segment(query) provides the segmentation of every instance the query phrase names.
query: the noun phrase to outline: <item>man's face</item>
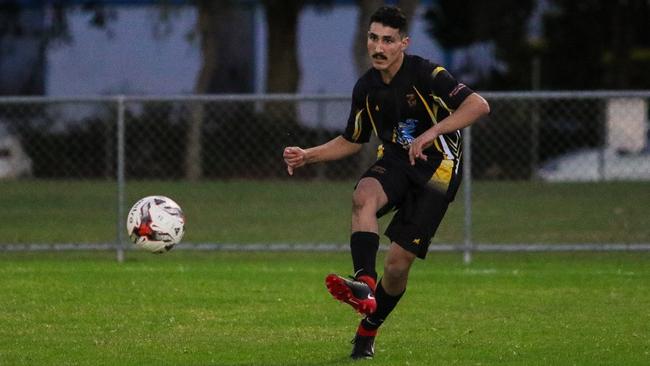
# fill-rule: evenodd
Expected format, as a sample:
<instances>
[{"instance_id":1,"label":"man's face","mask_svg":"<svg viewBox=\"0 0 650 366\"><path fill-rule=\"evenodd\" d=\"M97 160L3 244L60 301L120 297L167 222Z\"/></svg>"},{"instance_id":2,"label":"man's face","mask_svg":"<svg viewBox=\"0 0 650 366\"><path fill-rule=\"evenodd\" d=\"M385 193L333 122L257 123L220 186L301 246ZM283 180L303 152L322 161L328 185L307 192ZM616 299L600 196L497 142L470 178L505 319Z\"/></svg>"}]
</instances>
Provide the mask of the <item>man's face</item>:
<instances>
[{"instance_id":1,"label":"man's face","mask_svg":"<svg viewBox=\"0 0 650 366\"><path fill-rule=\"evenodd\" d=\"M372 65L376 70L383 71L387 70L397 65L402 53L408 46L409 38L401 36L398 29L383 25L382 23L372 22L368 32L367 45L368 53L371 59ZM398 70L390 70L395 72Z\"/></svg>"}]
</instances>

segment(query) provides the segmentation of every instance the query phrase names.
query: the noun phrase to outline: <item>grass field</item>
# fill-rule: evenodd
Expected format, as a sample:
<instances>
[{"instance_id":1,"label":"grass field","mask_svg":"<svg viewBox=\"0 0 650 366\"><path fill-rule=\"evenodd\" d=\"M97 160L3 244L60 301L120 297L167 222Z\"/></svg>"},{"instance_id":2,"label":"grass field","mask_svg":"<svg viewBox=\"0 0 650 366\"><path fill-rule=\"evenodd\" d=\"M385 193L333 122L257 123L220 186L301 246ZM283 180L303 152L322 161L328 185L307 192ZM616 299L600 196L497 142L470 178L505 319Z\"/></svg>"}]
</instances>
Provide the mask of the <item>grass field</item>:
<instances>
[{"instance_id":1,"label":"grass field","mask_svg":"<svg viewBox=\"0 0 650 366\"><path fill-rule=\"evenodd\" d=\"M114 252L0 252L0 365L348 365L349 343L359 319L349 308L332 300L324 289L323 276L332 271L344 274L352 270L348 253L173 252L160 256L129 250L124 263L116 263ZM377 357L367 365L650 365L650 253L476 253L471 265L463 265L458 253L433 253L414 267L406 296L384 326L377 341ZM180 202L187 217L186 243L347 243L352 182L255 181L226 181L222 182L128 182L127 207L144 195L165 194ZM557 184L507 182L476 182L473 197L473 234L475 241L503 243L566 243L597 242L634 243L650 241L650 209L647 183ZM116 186L113 182L63 181L23 181L0 183L0 246L4 243L113 243L117 236ZM463 237L462 195L450 210L433 243L459 243Z\"/></svg>"},{"instance_id":2,"label":"grass field","mask_svg":"<svg viewBox=\"0 0 650 366\"><path fill-rule=\"evenodd\" d=\"M174 198L184 209L187 219L186 243L347 243L349 235L350 199L354 182L316 182L289 180L285 181L223 181L192 183L180 182L128 182L126 194L126 210L138 199L146 195L163 194ZM475 182L473 197L473 238L478 242L501 243L581 243L585 242L608 243L646 243L650 241L650 185L646 182L618 182L594 184L551 184L524 182ZM117 235L117 190L114 182L70 181L19 181L0 183L0 243L98 243L115 242ZM463 206L462 191L441 226L434 243L458 243L463 241Z\"/></svg>"},{"instance_id":3,"label":"grass field","mask_svg":"<svg viewBox=\"0 0 650 366\"><path fill-rule=\"evenodd\" d=\"M348 307L329 298L322 279L330 271L344 273L351 269L348 254L300 253L172 252L162 256L133 251L122 264L116 263L112 252L4 253L0 255L0 365L348 365L349 342L359 319ZM397 365L650 365L650 253L623 253L477 254L472 265L464 266L455 254L432 253L427 260L415 263L407 293L378 336L376 358L360 364Z\"/></svg>"}]
</instances>

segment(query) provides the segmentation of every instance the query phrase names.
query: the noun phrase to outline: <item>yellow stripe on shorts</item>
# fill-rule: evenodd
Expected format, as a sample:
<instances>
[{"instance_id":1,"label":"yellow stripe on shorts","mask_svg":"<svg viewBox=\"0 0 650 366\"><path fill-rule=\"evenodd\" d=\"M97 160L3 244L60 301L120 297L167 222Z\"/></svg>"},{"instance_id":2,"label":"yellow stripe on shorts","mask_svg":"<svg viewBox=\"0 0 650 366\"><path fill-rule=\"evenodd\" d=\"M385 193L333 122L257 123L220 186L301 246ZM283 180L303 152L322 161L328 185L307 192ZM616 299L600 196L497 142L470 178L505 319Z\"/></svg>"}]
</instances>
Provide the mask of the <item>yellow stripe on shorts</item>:
<instances>
[{"instance_id":1,"label":"yellow stripe on shorts","mask_svg":"<svg viewBox=\"0 0 650 366\"><path fill-rule=\"evenodd\" d=\"M431 178L429 183L435 188L442 192L446 192L449 186L452 176L454 168L454 161L450 159L445 159L441 161L439 166Z\"/></svg>"}]
</instances>

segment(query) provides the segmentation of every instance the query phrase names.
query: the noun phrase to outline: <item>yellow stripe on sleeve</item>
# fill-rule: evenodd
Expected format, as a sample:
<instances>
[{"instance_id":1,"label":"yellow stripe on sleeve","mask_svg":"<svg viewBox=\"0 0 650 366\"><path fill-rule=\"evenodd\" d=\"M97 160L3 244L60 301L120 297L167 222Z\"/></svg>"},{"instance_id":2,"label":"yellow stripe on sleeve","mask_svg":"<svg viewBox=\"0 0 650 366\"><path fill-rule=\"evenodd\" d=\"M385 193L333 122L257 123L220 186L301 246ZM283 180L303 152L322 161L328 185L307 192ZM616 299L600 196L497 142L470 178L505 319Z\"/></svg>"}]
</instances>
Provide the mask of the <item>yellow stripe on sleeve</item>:
<instances>
[{"instance_id":1,"label":"yellow stripe on sleeve","mask_svg":"<svg viewBox=\"0 0 650 366\"><path fill-rule=\"evenodd\" d=\"M361 114L363 113L364 109L360 109L357 113L355 117L355 127L352 139L356 142L360 136L362 131Z\"/></svg>"},{"instance_id":2,"label":"yellow stripe on sleeve","mask_svg":"<svg viewBox=\"0 0 650 366\"><path fill-rule=\"evenodd\" d=\"M440 66L439 66L435 68L431 74L432 78L435 78L439 72L447 70L444 67Z\"/></svg>"}]
</instances>

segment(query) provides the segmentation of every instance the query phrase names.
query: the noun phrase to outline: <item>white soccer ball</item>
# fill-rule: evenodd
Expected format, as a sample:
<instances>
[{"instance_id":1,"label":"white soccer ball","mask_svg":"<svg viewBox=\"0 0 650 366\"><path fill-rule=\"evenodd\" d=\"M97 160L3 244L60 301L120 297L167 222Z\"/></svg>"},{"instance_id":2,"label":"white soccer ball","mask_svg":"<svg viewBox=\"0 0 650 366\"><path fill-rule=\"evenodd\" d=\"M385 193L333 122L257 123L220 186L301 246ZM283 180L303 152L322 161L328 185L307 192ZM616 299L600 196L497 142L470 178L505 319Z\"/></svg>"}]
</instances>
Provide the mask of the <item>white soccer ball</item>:
<instances>
[{"instance_id":1,"label":"white soccer ball","mask_svg":"<svg viewBox=\"0 0 650 366\"><path fill-rule=\"evenodd\" d=\"M136 247L147 250L154 253L164 253L170 250L181 241L184 234L184 229L185 219L181 207L170 198L163 196L148 196L136 202L128 213L127 222L127 232Z\"/></svg>"}]
</instances>

